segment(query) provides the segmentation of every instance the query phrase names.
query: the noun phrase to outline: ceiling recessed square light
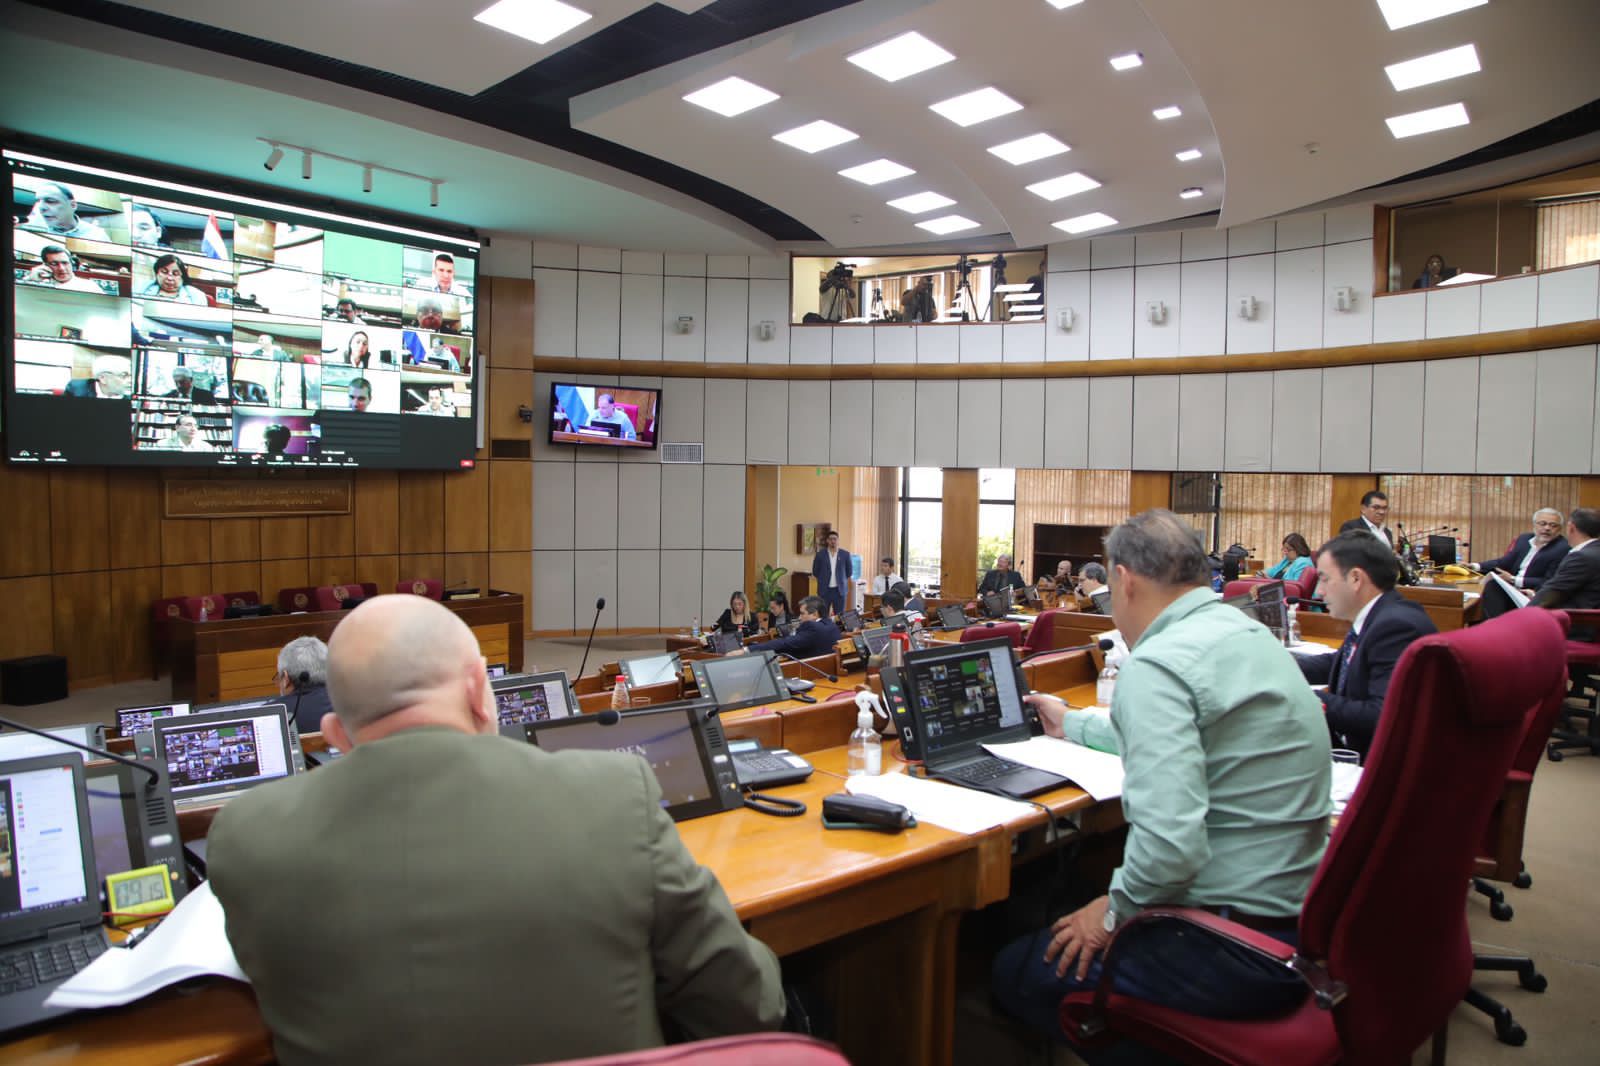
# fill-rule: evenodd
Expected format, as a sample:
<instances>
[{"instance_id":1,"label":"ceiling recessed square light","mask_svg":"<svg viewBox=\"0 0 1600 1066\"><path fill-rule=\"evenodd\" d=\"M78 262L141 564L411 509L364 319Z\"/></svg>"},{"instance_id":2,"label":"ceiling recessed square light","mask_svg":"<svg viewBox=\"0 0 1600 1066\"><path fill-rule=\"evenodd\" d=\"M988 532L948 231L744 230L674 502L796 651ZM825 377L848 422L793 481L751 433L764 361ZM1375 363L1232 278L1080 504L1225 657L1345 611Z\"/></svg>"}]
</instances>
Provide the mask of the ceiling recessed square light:
<instances>
[{"instance_id":1,"label":"ceiling recessed square light","mask_svg":"<svg viewBox=\"0 0 1600 1066\"><path fill-rule=\"evenodd\" d=\"M736 76L732 76L684 96L684 100L727 117L733 117L779 99L779 95Z\"/></svg>"},{"instance_id":2,"label":"ceiling recessed square light","mask_svg":"<svg viewBox=\"0 0 1600 1066\"><path fill-rule=\"evenodd\" d=\"M1179 161L1186 162L1195 160L1201 158L1202 154L1199 149L1191 148L1175 153L1175 158Z\"/></svg>"},{"instance_id":3,"label":"ceiling recessed square light","mask_svg":"<svg viewBox=\"0 0 1600 1066\"><path fill-rule=\"evenodd\" d=\"M858 139L859 135L825 120L820 120L776 134L773 139L809 153L813 153Z\"/></svg>"},{"instance_id":4,"label":"ceiling recessed square light","mask_svg":"<svg viewBox=\"0 0 1600 1066\"><path fill-rule=\"evenodd\" d=\"M1114 70L1121 71L1136 68L1142 65L1142 54L1138 52L1132 52L1110 58L1110 63Z\"/></svg>"},{"instance_id":5,"label":"ceiling recessed square light","mask_svg":"<svg viewBox=\"0 0 1600 1066\"><path fill-rule=\"evenodd\" d=\"M1391 30L1396 30L1486 4L1489 0L1377 0L1377 4Z\"/></svg>"},{"instance_id":6,"label":"ceiling recessed square light","mask_svg":"<svg viewBox=\"0 0 1600 1066\"><path fill-rule=\"evenodd\" d=\"M1077 234L1100 228L1116 225L1117 220L1101 212L1095 212L1052 223L1054 227L1061 229L1070 234Z\"/></svg>"},{"instance_id":7,"label":"ceiling recessed square light","mask_svg":"<svg viewBox=\"0 0 1600 1066\"><path fill-rule=\"evenodd\" d=\"M593 17L590 13L556 0L501 0L474 16L474 20L539 44L545 44Z\"/></svg>"},{"instance_id":8,"label":"ceiling recessed square light","mask_svg":"<svg viewBox=\"0 0 1600 1066\"><path fill-rule=\"evenodd\" d=\"M918 214L953 205L956 201L940 194L930 191L925 191L886 202L887 205L912 214Z\"/></svg>"},{"instance_id":9,"label":"ceiling recessed square light","mask_svg":"<svg viewBox=\"0 0 1600 1066\"><path fill-rule=\"evenodd\" d=\"M959 215L953 214L934 219L927 220L916 223L918 227L939 235L965 230L978 227L979 223Z\"/></svg>"},{"instance_id":10,"label":"ceiling recessed square light","mask_svg":"<svg viewBox=\"0 0 1600 1066\"><path fill-rule=\"evenodd\" d=\"M1152 113L1157 120L1168 120L1180 117L1182 113L1181 109L1175 106L1168 106L1154 109Z\"/></svg>"},{"instance_id":11,"label":"ceiling recessed square light","mask_svg":"<svg viewBox=\"0 0 1600 1066\"><path fill-rule=\"evenodd\" d=\"M884 158L880 158L871 162L845 169L837 172L842 176L867 185L875 185L915 174L915 170Z\"/></svg>"},{"instance_id":12,"label":"ceiling recessed square light","mask_svg":"<svg viewBox=\"0 0 1600 1066\"><path fill-rule=\"evenodd\" d=\"M967 127L1003 115L1022 110L1022 105L994 87L987 87L933 104L930 108L960 126Z\"/></svg>"},{"instance_id":13,"label":"ceiling recessed square light","mask_svg":"<svg viewBox=\"0 0 1600 1066\"><path fill-rule=\"evenodd\" d=\"M1402 91L1443 81L1480 71L1481 64L1474 45L1470 44L1386 66L1385 71L1396 91Z\"/></svg>"},{"instance_id":14,"label":"ceiling recessed square light","mask_svg":"<svg viewBox=\"0 0 1600 1066\"><path fill-rule=\"evenodd\" d=\"M1187 199L1191 199L1200 197L1204 191L1202 187L1190 187L1183 189L1180 193L1180 198Z\"/></svg>"},{"instance_id":15,"label":"ceiling recessed square light","mask_svg":"<svg viewBox=\"0 0 1600 1066\"><path fill-rule=\"evenodd\" d=\"M1458 102L1453 104L1388 118L1386 121L1394 137L1398 139L1468 124L1470 120L1463 104Z\"/></svg>"},{"instance_id":16,"label":"ceiling recessed square light","mask_svg":"<svg viewBox=\"0 0 1600 1066\"><path fill-rule=\"evenodd\" d=\"M889 82L894 82L954 60L954 55L915 31L900 35L880 44L848 56L849 62Z\"/></svg>"},{"instance_id":17,"label":"ceiling recessed square light","mask_svg":"<svg viewBox=\"0 0 1600 1066\"><path fill-rule=\"evenodd\" d=\"M1049 134L1039 133L1013 141L991 147L987 150L1014 165L1020 165L1070 151L1070 147Z\"/></svg>"},{"instance_id":18,"label":"ceiling recessed square light","mask_svg":"<svg viewBox=\"0 0 1600 1066\"><path fill-rule=\"evenodd\" d=\"M1100 187L1101 183L1079 172L1075 172L1029 185L1027 190L1049 201L1054 201Z\"/></svg>"},{"instance_id":19,"label":"ceiling recessed square light","mask_svg":"<svg viewBox=\"0 0 1600 1066\"><path fill-rule=\"evenodd\" d=\"M1063 9L1080 4L1084 0L1046 0L1052 6L1058 9Z\"/></svg>"}]
</instances>

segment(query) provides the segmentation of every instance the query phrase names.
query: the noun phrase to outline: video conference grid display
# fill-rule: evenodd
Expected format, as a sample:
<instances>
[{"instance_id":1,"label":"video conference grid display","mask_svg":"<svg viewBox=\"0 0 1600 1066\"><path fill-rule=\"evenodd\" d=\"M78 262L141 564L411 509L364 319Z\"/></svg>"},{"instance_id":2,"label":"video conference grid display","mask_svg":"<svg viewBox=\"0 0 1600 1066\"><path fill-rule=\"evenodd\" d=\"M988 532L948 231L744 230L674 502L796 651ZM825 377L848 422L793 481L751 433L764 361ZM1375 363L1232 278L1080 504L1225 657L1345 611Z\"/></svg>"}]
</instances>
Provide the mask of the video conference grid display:
<instances>
[{"instance_id":1,"label":"video conference grid display","mask_svg":"<svg viewBox=\"0 0 1600 1066\"><path fill-rule=\"evenodd\" d=\"M913 698L917 701L925 732L923 743L925 753L935 753L977 736L988 736L996 730L1024 724L1021 701L1008 649L989 649L916 664L914 670Z\"/></svg>"},{"instance_id":2,"label":"video conference grid display","mask_svg":"<svg viewBox=\"0 0 1600 1066\"><path fill-rule=\"evenodd\" d=\"M175 796L195 789L233 782L263 780L285 776L289 772L285 761L282 721L275 714L229 722L168 729L162 738L171 786Z\"/></svg>"},{"instance_id":3,"label":"video conference grid display","mask_svg":"<svg viewBox=\"0 0 1600 1066\"><path fill-rule=\"evenodd\" d=\"M20 461L136 465L452 468L471 463L476 441L474 331L477 244L332 218L210 191L178 189L135 174L87 171L72 163L6 151L12 197L12 340L6 396L9 455Z\"/></svg>"},{"instance_id":4,"label":"video conference grid display","mask_svg":"<svg viewBox=\"0 0 1600 1066\"><path fill-rule=\"evenodd\" d=\"M537 682L495 689L495 694L499 723L504 724L535 722L567 717L573 713L567 702L564 682L559 679Z\"/></svg>"}]
</instances>

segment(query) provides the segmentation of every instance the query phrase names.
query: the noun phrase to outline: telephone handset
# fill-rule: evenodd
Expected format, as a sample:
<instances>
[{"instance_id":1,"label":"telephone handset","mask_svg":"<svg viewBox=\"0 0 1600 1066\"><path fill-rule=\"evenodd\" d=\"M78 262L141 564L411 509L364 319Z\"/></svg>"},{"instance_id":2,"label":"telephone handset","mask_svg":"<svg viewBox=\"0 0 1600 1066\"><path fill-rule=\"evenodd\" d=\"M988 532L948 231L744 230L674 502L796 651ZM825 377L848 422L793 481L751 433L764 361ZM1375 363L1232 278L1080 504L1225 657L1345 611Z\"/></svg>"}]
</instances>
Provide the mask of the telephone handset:
<instances>
[{"instance_id":1,"label":"telephone handset","mask_svg":"<svg viewBox=\"0 0 1600 1066\"><path fill-rule=\"evenodd\" d=\"M767 749L759 741L751 739L727 740L727 750L740 786L746 789L772 788L803 782L811 776L814 768L805 759L785 749Z\"/></svg>"}]
</instances>

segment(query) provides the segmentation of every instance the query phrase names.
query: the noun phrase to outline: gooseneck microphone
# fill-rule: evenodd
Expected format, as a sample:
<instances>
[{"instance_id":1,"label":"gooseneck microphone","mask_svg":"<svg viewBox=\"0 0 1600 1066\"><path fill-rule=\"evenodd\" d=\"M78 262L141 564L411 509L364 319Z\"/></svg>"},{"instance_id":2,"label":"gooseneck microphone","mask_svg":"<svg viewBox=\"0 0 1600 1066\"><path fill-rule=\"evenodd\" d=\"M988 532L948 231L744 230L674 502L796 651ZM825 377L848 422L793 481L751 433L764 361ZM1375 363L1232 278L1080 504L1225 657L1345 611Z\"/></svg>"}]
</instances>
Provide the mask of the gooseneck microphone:
<instances>
[{"instance_id":1,"label":"gooseneck microphone","mask_svg":"<svg viewBox=\"0 0 1600 1066\"><path fill-rule=\"evenodd\" d=\"M600 615L607 603L603 596L597 599L594 619L591 625L591 630L586 643L579 671L576 677L582 677L586 666L587 658L591 648Z\"/></svg>"},{"instance_id":2,"label":"gooseneck microphone","mask_svg":"<svg viewBox=\"0 0 1600 1066\"><path fill-rule=\"evenodd\" d=\"M794 662L831 682L837 682L837 675L826 672L812 664L791 654L784 652L775 652L779 657Z\"/></svg>"},{"instance_id":3,"label":"gooseneck microphone","mask_svg":"<svg viewBox=\"0 0 1600 1066\"><path fill-rule=\"evenodd\" d=\"M596 719L598 724L602 726L612 726L617 724L620 720L621 715L616 709L606 708L596 713Z\"/></svg>"},{"instance_id":4,"label":"gooseneck microphone","mask_svg":"<svg viewBox=\"0 0 1600 1066\"><path fill-rule=\"evenodd\" d=\"M102 749L79 743L5 717L0 717L0 725L34 735L102 758L130 766L150 775L150 780L145 786L147 790L154 788L160 779L160 774L155 768L141 761Z\"/></svg>"}]
</instances>

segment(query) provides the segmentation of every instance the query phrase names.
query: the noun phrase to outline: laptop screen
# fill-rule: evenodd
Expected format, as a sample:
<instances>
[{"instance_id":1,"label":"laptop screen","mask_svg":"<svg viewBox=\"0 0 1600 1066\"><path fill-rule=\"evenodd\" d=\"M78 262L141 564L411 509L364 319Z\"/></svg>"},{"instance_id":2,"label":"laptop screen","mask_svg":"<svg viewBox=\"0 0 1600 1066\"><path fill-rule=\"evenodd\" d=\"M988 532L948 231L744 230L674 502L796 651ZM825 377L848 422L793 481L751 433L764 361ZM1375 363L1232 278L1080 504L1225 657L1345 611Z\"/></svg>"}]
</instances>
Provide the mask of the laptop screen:
<instances>
[{"instance_id":1,"label":"laptop screen","mask_svg":"<svg viewBox=\"0 0 1600 1066\"><path fill-rule=\"evenodd\" d=\"M679 662L677 653L668 653L660 655L624 660L619 664L629 687L656 684L676 679L679 668Z\"/></svg>"},{"instance_id":2,"label":"laptop screen","mask_svg":"<svg viewBox=\"0 0 1600 1066\"><path fill-rule=\"evenodd\" d=\"M870 655L879 655L883 653L891 636L892 630L889 626L862 629L861 635L865 642Z\"/></svg>"},{"instance_id":3,"label":"laptop screen","mask_svg":"<svg viewBox=\"0 0 1600 1066\"><path fill-rule=\"evenodd\" d=\"M153 718L159 717L187 715L191 709L188 703L173 704L138 707L120 708L116 710L118 734L122 737L131 737L136 733L150 731Z\"/></svg>"},{"instance_id":4,"label":"laptop screen","mask_svg":"<svg viewBox=\"0 0 1600 1066\"><path fill-rule=\"evenodd\" d=\"M843 611L839 617L839 624L841 629L846 632L858 630L862 627L863 621L860 613L852 609Z\"/></svg>"},{"instance_id":5,"label":"laptop screen","mask_svg":"<svg viewBox=\"0 0 1600 1066\"><path fill-rule=\"evenodd\" d=\"M543 749L553 751L576 750L617 751L639 755L651 766L662 792L661 806L669 811L714 797L715 791L707 761L703 757L697 716L711 708L707 701L689 701L658 706L620 714L614 724L605 725L598 715L583 715L544 727L530 728L530 740Z\"/></svg>"},{"instance_id":6,"label":"laptop screen","mask_svg":"<svg viewBox=\"0 0 1600 1066\"><path fill-rule=\"evenodd\" d=\"M563 671L529 675L520 675L495 682L492 687L495 696L499 721L503 724L519 722L545 721L567 717L577 712L576 700L572 695L567 676Z\"/></svg>"},{"instance_id":7,"label":"laptop screen","mask_svg":"<svg viewBox=\"0 0 1600 1066\"><path fill-rule=\"evenodd\" d=\"M985 613L990 617L995 618L1003 617L1009 610L1011 606L1011 588L985 594L982 600Z\"/></svg>"},{"instance_id":8,"label":"laptop screen","mask_svg":"<svg viewBox=\"0 0 1600 1066\"><path fill-rule=\"evenodd\" d=\"M16 732L0 733L0 759L13 760L71 752L79 755L82 761L87 762L97 757L30 733ZM43 731L52 735L95 747L101 747L100 726L93 724L82 724L50 728Z\"/></svg>"},{"instance_id":9,"label":"laptop screen","mask_svg":"<svg viewBox=\"0 0 1600 1066\"><path fill-rule=\"evenodd\" d=\"M53 925L64 921L64 917L48 917L51 913L88 906L98 911L98 893L93 884L92 852L84 830L85 808L81 786L81 762L58 755L0 763L0 931L7 933L43 919L42 925Z\"/></svg>"},{"instance_id":10,"label":"laptop screen","mask_svg":"<svg viewBox=\"0 0 1600 1066\"><path fill-rule=\"evenodd\" d=\"M742 639L739 633L718 631L711 635L711 648L718 654L726 654L736 650L742 646Z\"/></svg>"},{"instance_id":11,"label":"laptop screen","mask_svg":"<svg viewBox=\"0 0 1600 1066\"><path fill-rule=\"evenodd\" d=\"M289 776L293 771L285 705L278 703L259 707L154 720L157 760L165 764L175 801L239 790L267 781Z\"/></svg>"},{"instance_id":12,"label":"laptop screen","mask_svg":"<svg viewBox=\"0 0 1600 1066\"><path fill-rule=\"evenodd\" d=\"M966 615L959 605L944 605L939 608L938 614L942 627L953 629L966 627L967 622Z\"/></svg>"},{"instance_id":13,"label":"laptop screen","mask_svg":"<svg viewBox=\"0 0 1600 1066\"><path fill-rule=\"evenodd\" d=\"M998 734L1020 729L1025 740L1027 731L1016 670L1009 641L1003 638L994 641L972 642L950 650L938 649L909 655L904 672L916 716L920 724L923 757L935 761L939 755L997 738Z\"/></svg>"},{"instance_id":14,"label":"laptop screen","mask_svg":"<svg viewBox=\"0 0 1600 1066\"><path fill-rule=\"evenodd\" d=\"M767 653L754 651L750 654L694 661L691 665L701 696L711 699L723 710L734 709L790 700L790 692L775 658Z\"/></svg>"}]
</instances>

